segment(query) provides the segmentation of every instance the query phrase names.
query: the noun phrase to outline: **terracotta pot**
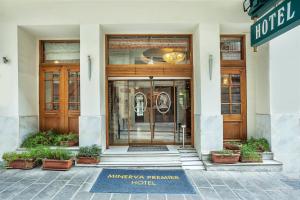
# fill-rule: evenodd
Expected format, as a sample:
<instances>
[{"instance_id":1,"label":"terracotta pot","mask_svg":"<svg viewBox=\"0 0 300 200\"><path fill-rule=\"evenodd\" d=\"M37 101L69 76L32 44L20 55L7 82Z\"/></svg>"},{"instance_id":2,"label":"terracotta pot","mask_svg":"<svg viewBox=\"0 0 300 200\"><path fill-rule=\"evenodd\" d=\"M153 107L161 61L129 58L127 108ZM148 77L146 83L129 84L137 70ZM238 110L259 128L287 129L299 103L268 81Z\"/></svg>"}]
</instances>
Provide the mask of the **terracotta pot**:
<instances>
[{"instance_id":1,"label":"terracotta pot","mask_svg":"<svg viewBox=\"0 0 300 200\"><path fill-rule=\"evenodd\" d=\"M213 152L211 153L212 161L213 163L228 164L233 164L238 162L240 157L240 154L235 152L236 153L234 153L230 155L226 154L222 154L218 152Z\"/></svg>"},{"instance_id":2,"label":"terracotta pot","mask_svg":"<svg viewBox=\"0 0 300 200\"><path fill-rule=\"evenodd\" d=\"M75 141L61 141L60 144L60 146L64 146L69 147L75 146L79 143Z\"/></svg>"},{"instance_id":3,"label":"terracotta pot","mask_svg":"<svg viewBox=\"0 0 300 200\"><path fill-rule=\"evenodd\" d=\"M97 157L80 157L77 159L77 163L80 164L96 164L100 162L100 158L99 156Z\"/></svg>"},{"instance_id":4,"label":"terracotta pot","mask_svg":"<svg viewBox=\"0 0 300 200\"><path fill-rule=\"evenodd\" d=\"M45 170L62 170L60 171L69 170L72 166L73 162L72 159L66 160L55 160L49 159L45 159L43 160L43 164L42 168Z\"/></svg>"},{"instance_id":5,"label":"terracotta pot","mask_svg":"<svg viewBox=\"0 0 300 200\"><path fill-rule=\"evenodd\" d=\"M240 150L241 148L242 147L236 144L226 143L224 143L223 147L224 145L224 149L233 150Z\"/></svg>"},{"instance_id":6,"label":"terracotta pot","mask_svg":"<svg viewBox=\"0 0 300 200\"><path fill-rule=\"evenodd\" d=\"M247 157L241 155L240 160L241 162L246 163L262 163L263 161L262 157L262 153L259 153L260 157L259 155L259 158L255 159Z\"/></svg>"},{"instance_id":7,"label":"terracotta pot","mask_svg":"<svg viewBox=\"0 0 300 200\"><path fill-rule=\"evenodd\" d=\"M16 169L34 169L32 168L36 167L36 163L34 159L18 159L13 161L8 164L7 168Z\"/></svg>"}]
</instances>

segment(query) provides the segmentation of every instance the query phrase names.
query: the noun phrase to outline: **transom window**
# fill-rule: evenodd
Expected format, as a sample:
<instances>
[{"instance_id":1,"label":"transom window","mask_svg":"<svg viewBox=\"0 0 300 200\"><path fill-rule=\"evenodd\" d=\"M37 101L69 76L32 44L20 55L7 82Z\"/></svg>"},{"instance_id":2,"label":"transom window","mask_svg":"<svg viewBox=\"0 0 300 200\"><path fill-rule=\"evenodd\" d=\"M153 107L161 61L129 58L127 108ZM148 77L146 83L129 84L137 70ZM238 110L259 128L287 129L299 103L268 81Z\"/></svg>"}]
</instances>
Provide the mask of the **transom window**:
<instances>
[{"instance_id":1,"label":"transom window","mask_svg":"<svg viewBox=\"0 0 300 200\"><path fill-rule=\"evenodd\" d=\"M79 41L42 41L41 47L43 53L41 57L41 63L52 63L56 64L63 63L79 63L80 61L80 45Z\"/></svg>"},{"instance_id":2,"label":"transom window","mask_svg":"<svg viewBox=\"0 0 300 200\"><path fill-rule=\"evenodd\" d=\"M111 35L107 37L108 47L108 64L169 64L191 64L190 37L189 35L180 35L176 36L172 35L146 36L125 36L127 35L119 36L115 36Z\"/></svg>"}]
</instances>

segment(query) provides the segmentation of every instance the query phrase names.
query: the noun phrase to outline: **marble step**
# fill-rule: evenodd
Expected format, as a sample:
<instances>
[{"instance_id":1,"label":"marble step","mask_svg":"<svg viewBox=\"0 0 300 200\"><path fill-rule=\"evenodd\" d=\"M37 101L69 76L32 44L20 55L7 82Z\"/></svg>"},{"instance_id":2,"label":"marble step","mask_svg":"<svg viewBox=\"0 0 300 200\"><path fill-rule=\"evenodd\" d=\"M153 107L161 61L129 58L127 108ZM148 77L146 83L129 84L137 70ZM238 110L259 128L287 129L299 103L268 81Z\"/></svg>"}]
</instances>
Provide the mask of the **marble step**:
<instances>
[{"instance_id":1,"label":"marble step","mask_svg":"<svg viewBox=\"0 0 300 200\"><path fill-rule=\"evenodd\" d=\"M188 161L198 161L201 159L197 156L198 157L195 156L191 156L193 157L182 157L179 159L183 162Z\"/></svg>"},{"instance_id":2,"label":"marble step","mask_svg":"<svg viewBox=\"0 0 300 200\"><path fill-rule=\"evenodd\" d=\"M180 161L180 157L179 154L170 154L164 153L166 154L138 154L140 155L134 154L102 154L101 157L101 161L106 162L113 162L117 161L122 162L134 162L138 161L143 162L153 162L158 161L156 162L163 161L167 162L172 161Z\"/></svg>"},{"instance_id":3,"label":"marble step","mask_svg":"<svg viewBox=\"0 0 300 200\"><path fill-rule=\"evenodd\" d=\"M85 166L94 167L172 167L181 168L182 166L181 162L176 161L170 162L165 162L159 161L153 162L147 161L149 162L143 162L139 161L133 162L109 162L103 161L98 164L94 165L92 165L76 164L76 166L81 167L87 167Z\"/></svg>"},{"instance_id":4,"label":"marble step","mask_svg":"<svg viewBox=\"0 0 300 200\"><path fill-rule=\"evenodd\" d=\"M207 171L240 171L259 172L278 172L282 171L283 164L281 162L274 160L263 160L263 162L261 163L239 163L241 162L234 164L217 164L213 163L210 161L203 161L204 166Z\"/></svg>"},{"instance_id":5,"label":"marble step","mask_svg":"<svg viewBox=\"0 0 300 200\"><path fill-rule=\"evenodd\" d=\"M179 149L177 150L181 153L196 153L198 152L194 149Z\"/></svg>"}]
</instances>

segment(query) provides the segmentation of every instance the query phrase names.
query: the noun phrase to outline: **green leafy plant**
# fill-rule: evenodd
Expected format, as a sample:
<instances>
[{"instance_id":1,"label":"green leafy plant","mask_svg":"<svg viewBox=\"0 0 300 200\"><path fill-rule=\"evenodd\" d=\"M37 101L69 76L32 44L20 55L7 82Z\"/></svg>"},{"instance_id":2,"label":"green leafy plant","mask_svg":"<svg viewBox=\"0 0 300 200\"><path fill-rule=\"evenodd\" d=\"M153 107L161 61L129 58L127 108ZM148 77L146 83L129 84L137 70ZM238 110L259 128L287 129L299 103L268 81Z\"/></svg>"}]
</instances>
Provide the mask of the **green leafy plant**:
<instances>
[{"instance_id":1,"label":"green leafy plant","mask_svg":"<svg viewBox=\"0 0 300 200\"><path fill-rule=\"evenodd\" d=\"M224 149L226 150L218 151L214 151L215 154L219 154L227 156L231 156L235 154L236 154L236 152L232 150L230 150Z\"/></svg>"},{"instance_id":2,"label":"green leafy plant","mask_svg":"<svg viewBox=\"0 0 300 200\"><path fill-rule=\"evenodd\" d=\"M96 157L100 156L101 150L101 148L96 145L94 145L90 146L80 147L78 154L76 156L77 158L82 157Z\"/></svg>"},{"instance_id":3,"label":"green leafy plant","mask_svg":"<svg viewBox=\"0 0 300 200\"><path fill-rule=\"evenodd\" d=\"M32 148L40 146L49 146L50 144L50 142L47 136L47 133L45 132L37 132L39 133L34 133L28 136L23 142L21 146L22 147L28 148Z\"/></svg>"},{"instance_id":4,"label":"green leafy plant","mask_svg":"<svg viewBox=\"0 0 300 200\"><path fill-rule=\"evenodd\" d=\"M242 158L244 158L248 160L259 160L261 159L261 155L260 152L257 152L256 147L250 144L246 144L242 146L241 150L241 154Z\"/></svg>"},{"instance_id":5,"label":"green leafy plant","mask_svg":"<svg viewBox=\"0 0 300 200\"><path fill-rule=\"evenodd\" d=\"M268 141L264 138L260 138L256 139L252 137L252 138L247 141L247 144L252 146L252 147L256 149L256 151L262 152L269 151L270 151L270 147Z\"/></svg>"},{"instance_id":6,"label":"green leafy plant","mask_svg":"<svg viewBox=\"0 0 300 200\"><path fill-rule=\"evenodd\" d=\"M34 133L28 136L24 141L21 146L21 147L28 148L34 148L44 146L61 146L62 144L62 142L75 141L73 142L78 143L78 135L73 133L65 134L59 134L51 130L49 130L51 131Z\"/></svg>"},{"instance_id":7,"label":"green leafy plant","mask_svg":"<svg viewBox=\"0 0 300 200\"><path fill-rule=\"evenodd\" d=\"M9 163L16 160L21 159L27 160L28 159L35 159L34 154L33 156L31 152L23 152L19 153L15 152L5 152L2 157L3 160L7 163Z\"/></svg>"},{"instance_id":8,"label":"green leafy plant","mask_svg":"<svg viewBox=\"0 0 300 200\"><path fill-rule=\"evenodd\" d=\"M45 148L43 151L42 156L43 154L43 158L47 159L60 160L68 160L72 158L73 156L72 152L64 149L53 149Z\"/></svg>"}]
</instances>

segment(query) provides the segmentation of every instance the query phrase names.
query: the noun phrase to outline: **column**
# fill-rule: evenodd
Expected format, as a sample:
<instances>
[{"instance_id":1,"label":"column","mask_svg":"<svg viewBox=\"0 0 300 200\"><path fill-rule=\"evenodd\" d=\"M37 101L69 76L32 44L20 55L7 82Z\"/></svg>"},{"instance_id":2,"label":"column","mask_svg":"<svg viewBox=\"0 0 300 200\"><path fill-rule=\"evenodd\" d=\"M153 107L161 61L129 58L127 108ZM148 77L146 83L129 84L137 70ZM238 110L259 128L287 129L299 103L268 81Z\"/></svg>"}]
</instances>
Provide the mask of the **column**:
<instances>
[{"instance_id":1,"label":"column","mask_svg":"<svg viewBox=\"0 0 300 200\"><path fill-rule=\"evenodd\" d=\"M89 24L85 25L80 25L80 70L81 78L80 76L81 108L81 112L79 120L79 145L83 146L95 144L100 145L104 148L102 144L106 142L102 141L105 140L105 115L102 113L105 113L104 82L104 70L102 62L102 58L103 58L101 49L103 45L101 32L100 25L96 24ZM89 68L88 55L91 59L91 68ZM89 79L89 70L91 70L91 76Z\"/></svg>"},{"instance_id":2,"label":"column","mask_svg":"<svg viewBox=\"0 0 300 200\"><path fill-rule=\"evenodd\" d=\"M213 150L221 150L223 147L223 119L221 113L220 74L220 37L219 24L200 24L195 31L194 36L194 99L195 141L195 146L199 154L207 154ZM210 80L209 63L209 55L213 56L212 75Z\"/></svg>"}]
</instances>

